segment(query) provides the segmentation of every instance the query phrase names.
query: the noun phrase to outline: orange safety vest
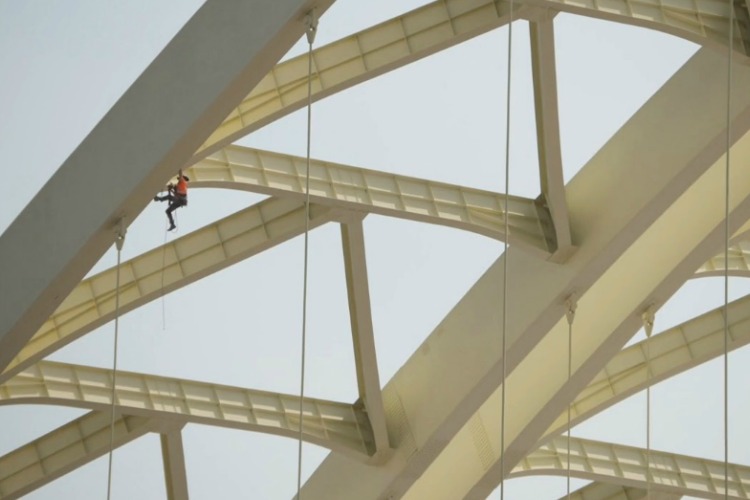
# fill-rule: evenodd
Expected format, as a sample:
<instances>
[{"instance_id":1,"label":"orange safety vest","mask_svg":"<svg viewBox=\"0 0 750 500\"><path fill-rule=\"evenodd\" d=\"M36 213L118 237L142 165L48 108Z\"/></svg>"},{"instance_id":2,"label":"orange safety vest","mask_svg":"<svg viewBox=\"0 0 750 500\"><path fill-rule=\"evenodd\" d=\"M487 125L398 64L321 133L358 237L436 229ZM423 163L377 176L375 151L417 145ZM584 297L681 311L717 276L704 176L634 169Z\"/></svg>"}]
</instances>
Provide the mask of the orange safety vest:
<instances>
[{"instance_id":1,"label":"orange safety vest","mask_svg":"<svg viewBox=\"0 0 750 500\"><path fill-rule=\"evenodd\" d=\"M187 196L187 190L188 184L184 177L180 177L177 183L175 190L177 194L183 196Z\"/></svg>"}]
</instances>

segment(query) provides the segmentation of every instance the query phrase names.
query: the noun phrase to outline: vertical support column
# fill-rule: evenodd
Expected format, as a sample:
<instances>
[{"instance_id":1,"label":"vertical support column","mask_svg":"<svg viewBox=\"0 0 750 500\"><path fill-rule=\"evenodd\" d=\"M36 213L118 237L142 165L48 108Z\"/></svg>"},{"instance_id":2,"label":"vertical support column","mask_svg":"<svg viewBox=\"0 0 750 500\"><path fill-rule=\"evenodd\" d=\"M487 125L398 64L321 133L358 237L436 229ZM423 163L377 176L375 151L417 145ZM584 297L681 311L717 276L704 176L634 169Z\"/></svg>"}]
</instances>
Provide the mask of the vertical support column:
<instances>
[{"instance_id":1,"label":"vertical support column","mask_svg":"<svg viewBox=\"0 0 750 500\"><path fill-rule=\"evenodd\" d=\"M535 108L541 191L541 201L547 205L552 218L557 246L549 260L560 262L564 262L574 249L572 245L562 166L558 110L553 20L553 14L546 14L530 22L530 34L532 69L535 100Z\"/></svg>"},{"instance_id":2,"label":"vertical support column","mask_svg":"<svg viewBox=\"0 0 750 500\"><path fill-rule=\"evenodd\" d=\"M386 426L385 414L382 399L374 340L370 303L362 219L351 222L342 222L341 228L350 316L359 393L369 417L372 428L376 448L374 457L376 461L385 459L385 452L390 449Z\"/></svg>"},{"instance_id":3,"label":"vertical support column","mask_svg":"<svg viewBox=\"0 0 750 500\"><path fill-rule=\"evenodd\" d=\"M184 456L184 451L181 433L181 428L176 428L160 434L161 445L167 494L168 500L188 500L189 497L188 492L187 477Z\"/></svg>"}]
</instances>

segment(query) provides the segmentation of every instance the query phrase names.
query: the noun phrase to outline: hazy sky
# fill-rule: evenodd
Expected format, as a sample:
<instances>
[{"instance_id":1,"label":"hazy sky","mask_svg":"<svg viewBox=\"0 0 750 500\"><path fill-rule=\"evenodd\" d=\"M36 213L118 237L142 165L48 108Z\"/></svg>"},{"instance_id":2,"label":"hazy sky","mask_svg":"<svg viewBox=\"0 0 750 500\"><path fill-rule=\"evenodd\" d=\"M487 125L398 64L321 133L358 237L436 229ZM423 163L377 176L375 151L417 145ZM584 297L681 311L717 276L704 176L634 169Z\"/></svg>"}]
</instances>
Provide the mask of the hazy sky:
<instances>
[{"instance_id":1,"label":"hazy sky","mask_svg":"<svg viewBox=\"0 0 750 500\"><path fill-rule=\"evenodd\" d=\"M195 0L61 1L0 1L0 65L6 78L0 79L0 168L7 182L0 183L0 233L6 227L202 2ZM312 154L315 158L498 191L504 190L505 112L507 29L500 29L321 101L314 106ZM123 369L295 394L299 389L303 239L297 238L121 317L119 367ZM502 251L502 242L452 229L368 215L365 232L375 335L381 381L384 385L434 327ZM560 14L555 20L563 161L567 181L697 48L693 44L657 32ZM297 442L290 439L190 424L183 432L191 498L287 499L296 492ZM311 233L306 395L349 402L357 398L339 227L329 224ZM653 389L653 446L661 450L722 458L721 364L715 361ZM511 193L535 198L539 192L527 24L514 24L511 124ZM179 210L177 235L165 235L164 205L150 205L130 227L122 256L125 260L260 200L262 196L214 190L192 190L189 208ZM148 435L114 452L114 499L165 497L158 436ZM414 0L338 1L320 21L317 47L428 2ZM0 408L0 453L5 453L85 412L44 406L4 406ZM574 430L575 435L644 446L645 412L642 395L637 395ZM106 495L106 456L31 494L30 499L100 499ZM721 280L705 279L690 283L657 317L656 332L718 305L723 300ZM242 144L299 155L305 152L305 114L302 110L243 139ZM113 327L110 323L55 354L52 359L111 368ZM750 407L740 382L747 378L748 348L732 356L731 422L749 422ZM565 479L509 480L505 498L556 498L565 494ZM747 431L733 426L731 460L750 464ZM325 455L326 450L305 444L304 472L307 477ZM112 251L95 267L96 271L115 265ZM748 292L742 281L732 280L733 296ZM307 48L302 42L291 51L296 55Z\"/></svg>"}]
</instances>

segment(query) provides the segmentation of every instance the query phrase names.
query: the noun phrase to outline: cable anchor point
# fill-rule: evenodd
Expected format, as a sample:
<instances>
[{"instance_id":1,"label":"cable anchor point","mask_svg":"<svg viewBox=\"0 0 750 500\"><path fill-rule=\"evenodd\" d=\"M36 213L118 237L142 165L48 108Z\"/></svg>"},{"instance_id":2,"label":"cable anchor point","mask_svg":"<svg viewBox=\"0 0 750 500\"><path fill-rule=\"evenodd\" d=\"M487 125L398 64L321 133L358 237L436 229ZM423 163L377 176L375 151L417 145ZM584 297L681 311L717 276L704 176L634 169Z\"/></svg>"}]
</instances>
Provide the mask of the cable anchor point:
<instances>
[{"instance_id":1,"label":"cable anchor point","mask_svg":"<svg viewBox=\"0 0 750 500\"><path fill-rule=\"evenodd\" d=\"M309 45L314 42L318 24L317 9L313 7L307 14L305 18L306 34Z\"/></svg>"},{"instance_id":2,"label":"cable anchor point","mask_svg":"<svg viewBox=\"0 0 750 500\"><path fill-rule=\"evenodd\" d=\"M648 306L641 316L642 321L646 336L650 338L652 334L655 318L655 308L653 304Z\"/></svg>"},{"instance_id":3,"label":"cable anchor point","mask_svg":"<svg viewBox=\"0 0 750 500\"><path fill-rule=\"evenodd\" d=\"M118 251L122 250L125 239L127 228L125 222L125 218L123 215L118 221L115 226L115 244Z\"/></svg>"},{"instance_id":4,"label":"cable anchor point","mask_svg":"<svg viewBox=\"0 0 750 500\"><path fill-rule=\"evenodd\" d=\"M577 297L575 293L571 293L565 301L566 310L565 313L567 320L568 324L572 325L574 320L577 307Z\"/></svg>"}]
</instances>

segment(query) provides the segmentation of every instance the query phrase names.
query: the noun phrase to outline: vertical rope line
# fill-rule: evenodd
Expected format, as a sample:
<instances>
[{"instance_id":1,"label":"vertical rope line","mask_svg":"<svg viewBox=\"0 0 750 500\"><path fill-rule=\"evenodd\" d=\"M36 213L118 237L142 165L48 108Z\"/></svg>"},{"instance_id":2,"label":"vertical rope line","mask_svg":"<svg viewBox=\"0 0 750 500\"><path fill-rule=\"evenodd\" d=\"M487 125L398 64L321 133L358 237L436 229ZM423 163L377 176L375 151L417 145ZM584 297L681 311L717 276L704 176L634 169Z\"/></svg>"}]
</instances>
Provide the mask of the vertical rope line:
<instances>
[{"instance_id":1,"label":"vertical rope line","mask_svg":"<svg viewBox=\"0 0 750 500\"><path fill-rule=\"evenodd\" d=\"M168 237L168 231L165 231L162 255L161 278L161 295L162 317L162 331L166 330L166 310L164 289L165 279L166 248L166 245Z\"/></svg>"},{"instance_id":2,"label":"vertical rope line","mask_svg":"<svg viewBox=\"0 0 750 500\"><path fill-rule=\"evenodd\" d=\"M645 346L646 356L646 418L646 487L647 494L645 498L650 498L651 483L650 470L651 446L651 392L650 381L651 377L650 360L650 334L647 333Z\"/></svg>"},{"instance_id":3,"label":"vertical rope line","mask_svg":"<svg viewBox=\"0 0 750 500\"><path fill-rule=\"evenodd\" d=\"M309 193L310 173L311 139L312 77L312 46L315 34L317 22L313 10L308 16L307 20L308 58L307 115L306 158L305 201L304 265L303 276L302 334L301 345L301 366L299 412L298 446L297 483L297 499L301 499L302 454L303 442L303 408L305 381L306 337L307 311L308 267L309 232L310 210L310 197Z\"/></svg>"},{"instance_id":4,"label":"vertical rope line","mask_svg":"<svg viewBox=\"0 0 750 500\"><path fill-rule=\"evenodd\" d=\"M724 467L725 491L724 497L728 499L729 482L728 484L729 433L728 399L729 395L728 382L728 342L729 338L728 321L729 275L729 257L728 253L730 235L729 230L729 202L730 188L729 184L730 168L731 124L730 114L731 108L732 68L734 33L734 0L730 0L728 57L727 72L726 117L726 153L725 176L725 205L724 234L725 238L724 257L724 346Z\"/></svg>"},{"instance_id":5,"label":"vertical rope line","mask_svg":"<svg viewBox=\"0 0 750 500\"><path fill-rule=\"evenodd\" d=\"M501 475L500 480L500 500L504 500L505 456L506 397L506 358L507 348L506 344L507 322L508 261L509 217L509 182L510 132L511 80L512 64L512 44L513 0L510 0L508 34L507 71L506 118L505 182L504 203L503 213L504 223L503 283L502 324L502 336L501 347L502 353L501 370L502 374L501 403L500 458Z\"/></svg>"},{"instance_id":6,"label":"vertical rope line","mask_svg":"<svg viewBox=\"0 0 750 500\"><path fill-rule=\"evenodd\" d=\"M120 229L116 238L117 255L116 278L115 311L113 354L112 385L111 394L111 411L110 434L108 465L107 488L107 499L111 499L112 471L115 419L115 405L116 391L118 346L119 328L120 279L121 256L121 252L124 241L123 222L121 219L120 224Z\"/></svg>"},{"instance_id":7,"label":"vertical rope line","mask_svg":"<svg viewBox=\"0 0 750 500\"><path fill-rule=\"evenodd\" d=\"M569 403L567 407L567 428L566 432L567 460L567 499L570 500L571 492L571 448L570 450L571 442L571 403ZM570 383L572 371L572 317L568 322L568 362L567 381Z\"/></svg>"}]
</instances>

